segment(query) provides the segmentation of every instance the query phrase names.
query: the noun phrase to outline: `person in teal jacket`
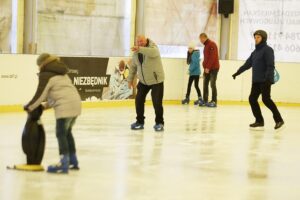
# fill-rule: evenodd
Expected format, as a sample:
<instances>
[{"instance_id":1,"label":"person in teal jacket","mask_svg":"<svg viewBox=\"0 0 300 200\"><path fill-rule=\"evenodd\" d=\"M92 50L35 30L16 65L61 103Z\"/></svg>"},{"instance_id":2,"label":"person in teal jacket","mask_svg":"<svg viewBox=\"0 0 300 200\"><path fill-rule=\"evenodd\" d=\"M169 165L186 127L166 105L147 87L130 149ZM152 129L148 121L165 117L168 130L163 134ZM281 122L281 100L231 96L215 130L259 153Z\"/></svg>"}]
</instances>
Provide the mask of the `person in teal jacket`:
<instances>
[{"instance_id":1,"label":"person in teal jacket","mask_svg":"<svg viewBox=\"0 0 300 200\"><path fill-rule=\"evenodd\" d=\"M195 105L204 104L199 86L199 80L201 72L200 67L200 51L196 49L195 48L195 44L191 42L189 45L187 55L187 63L189 66L189 71L188 69L189 77L188 85L187 90L186 97L183 101L182 99L182 104L189 104L190 101L190 97L191 87L194 81L194 85L198 96L198 98L194 103Z\"/></svg>"}]
</instances>

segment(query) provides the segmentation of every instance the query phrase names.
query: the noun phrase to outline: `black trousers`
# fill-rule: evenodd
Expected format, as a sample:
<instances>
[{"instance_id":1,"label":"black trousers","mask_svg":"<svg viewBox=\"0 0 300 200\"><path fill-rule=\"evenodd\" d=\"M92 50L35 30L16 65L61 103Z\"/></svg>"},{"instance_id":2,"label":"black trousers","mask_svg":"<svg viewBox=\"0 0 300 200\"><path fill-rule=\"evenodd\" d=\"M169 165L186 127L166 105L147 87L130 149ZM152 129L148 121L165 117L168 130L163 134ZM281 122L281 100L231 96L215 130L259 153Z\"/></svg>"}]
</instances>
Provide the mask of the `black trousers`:
<instances>
[{"instance_id":1,"label":"black trousers","mask_svg":"<svg viewBox=\"0 0 300 200\"><path fill-rule=\"evenodd\" d=\"M163 113L164 112L163 107L164 84L163 82L158 84L152 85L145 85L140 82L139 82L137 86L137 93L135 101L136 111L137 116L136 118L138 123L144 124L145 115L144 117L145 105L146 97L150 90L151 90L151 95L156 117L155 120L156 124L164 124Z\"/></svg>"},{"instance_id":2,"label":"black trousers","mask_svg":"<svg viewBox=\"0 0 300 200\"><path fill-rule=\"evenodd\" d=\"M199 86L199 80L200 76L198 75L193 75L189 76L189 78L187 90L186 97L188 100L190 96L192 83L194 82L194 86L197 92L198 98L202 97L201 92Z\"/></svg>"},{"instance_id":3,"label":"black trousers","mask_svg":"<svg viewBox=\"0 0 300 200\"><path fill-rule=\"evenodd\" d=\"M260 94L262 95L262 100L265 105L272 111L273 115L273 117L276 123L279 122L283 121L283 120L280 113L279 112L277 107L271 98L271 83L253 83L252 85L251 92L249 98L249 103L250 103L253 114L256 120L256 122L264 122L264 120L261 111L258 101Z\"/></svg>"},{"instance_id":4,"label":"black trousers","mask_svg":"<svg viewBox=\"0 0 300 200\"><path fill-rule=\"evenodd\" d=\"M208 73L204 73L203 88L203 98L204 102L208 102L209 90L208 88L209 84L210 83L212 91L212 101L213 101L217 103L217 90L216 83L218 72L220 70L212 70Z\"/></svg>"}]
</instances>

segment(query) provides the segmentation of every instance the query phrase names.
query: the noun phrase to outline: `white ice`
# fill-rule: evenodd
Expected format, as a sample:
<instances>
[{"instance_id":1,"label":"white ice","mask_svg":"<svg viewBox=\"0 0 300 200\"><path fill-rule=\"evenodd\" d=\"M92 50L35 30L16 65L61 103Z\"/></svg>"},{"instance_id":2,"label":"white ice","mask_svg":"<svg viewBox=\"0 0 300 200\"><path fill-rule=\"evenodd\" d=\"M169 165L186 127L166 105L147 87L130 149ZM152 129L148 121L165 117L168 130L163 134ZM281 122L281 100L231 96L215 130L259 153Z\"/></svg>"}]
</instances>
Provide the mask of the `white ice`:
<instances>
[{"instance_id":1,"label":"white ice","mask_svg":"<svg viewBox=\"0 0 300 200\"><path fill-rule=\"evenodd\" d=\"M229 106L221 105L216 109L193 107L195 106L165 105L165 131L161 133L153 132L154 118L154 112L151 106L146 107L146 122L144 131L131 131L128 126L135 121L135 114L134 107L124 107L84 109L75 126L74 130L81 170L71 172L67 175L55 175L44 172L26 172L6 170L7 165L26 163L21 147L21 134L26 118L26 113L12 113L0 114L0 200L17 200L21 199L36 200L94 200L194 200L300 200L300 128L299 123L300 107L278 107L286 122L286 128L278 132L274 131L274 124L270 110L262 108L265 119L265 130L260 132L250 131L248 125L253 119L249 106ZM45 167L58 161L58 149L55 134L55 121L52 110L43 114L43 122L46 130L47 140L43 163Z\"/></svg>"}]
</instances>

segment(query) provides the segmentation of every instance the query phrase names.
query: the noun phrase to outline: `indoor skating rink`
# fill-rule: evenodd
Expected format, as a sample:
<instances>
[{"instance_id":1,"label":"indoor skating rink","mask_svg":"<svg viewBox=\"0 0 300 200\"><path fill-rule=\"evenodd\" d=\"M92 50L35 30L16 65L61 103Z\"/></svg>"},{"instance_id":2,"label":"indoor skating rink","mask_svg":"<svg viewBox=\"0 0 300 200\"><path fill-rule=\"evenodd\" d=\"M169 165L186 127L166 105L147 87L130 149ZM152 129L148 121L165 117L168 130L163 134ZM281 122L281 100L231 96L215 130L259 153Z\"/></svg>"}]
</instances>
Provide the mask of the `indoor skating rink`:
<instances>
[{"instance_id":1,"label":"indoor skating rink","mask_svg":"<svg viewBox=\"0 0 300 200\"><path fill-rule=\"evenodd\" d=\"M24 172L5 169L9 165L25 163L25 157L21 148L21 134L26 118L26 113L21 112L0 114L0 128L1 132L0 149L0 200L26 199L35 200L45 199L50 200L80 200L84 199L123 200L220 200L300 200L300 128L299 123L300 107L294 106L278 106L286 122L285 128L277 132L273 130L274 124L271 114L265 107L262 108L265 119L265 131L249 131L248 124L253 121L249 105L221 105L216 109L177 105L165 105L165 131L161 133L153 132L154 115L152 106L147 105L146 110L146 122L144 131L130 131L129 126L135 119L134 106L88 108L84 108L74 128L74 133L76 141L81 171L72 171L67 175L55 175L44 172ZM43 167L58 162L58 149L54 131L54 117L52 111L47 111L42 117L46 132L47 139Z\"/></svg>"}]
</instances>

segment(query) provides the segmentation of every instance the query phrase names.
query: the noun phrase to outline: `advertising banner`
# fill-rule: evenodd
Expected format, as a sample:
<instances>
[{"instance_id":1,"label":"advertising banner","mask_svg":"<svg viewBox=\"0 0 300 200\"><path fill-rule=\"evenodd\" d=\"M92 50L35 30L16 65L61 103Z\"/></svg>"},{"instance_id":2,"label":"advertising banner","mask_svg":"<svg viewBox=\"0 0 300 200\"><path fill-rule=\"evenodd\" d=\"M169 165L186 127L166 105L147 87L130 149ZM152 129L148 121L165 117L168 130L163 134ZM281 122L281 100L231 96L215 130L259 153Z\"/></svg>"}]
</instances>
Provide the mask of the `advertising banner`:
<instances>
[{"instance_id":1,"label":"advertising banner","mask_svg":"<svg viewBox=\"0 0 300 200\"><path fill-rule=\"evenodd\" d=\"M93 101L102 99L103 88L109 86L110 75L106 75L108 60L108 58L103 58L81 57L61 57L61 59L69 68L69 75L73 83L77 89L83 101Z\"/></svg>"},{"instance_id":2,"label":"advertising banner","mask_svg":"<svg viewBox=\"0 0 300 200\"><path fill-rule=\"evenodd\" d=\"M69 75L73 83L78 90L81 97L82 101L118 100L130 99L135 97L136 91L128 88L128 83L127 79L129 72L129 65L130 59L125 57L102 58L92 57L61 57L61 60L66 63L69 69ZM0 54L0 90L2 94L0 100L0 105L11 105L20 104L24 105L30 101L36 91L38 82L38 67L36 64L37 55L28 55Z\"/></svg>"},{"instance_id":3,"label":"advertising banner","mask_svg":"<svg viewBox=\"0 0 300 200\"><path fill-rule=\"evenodd\" d=\"M128 63L124 59L110 58L83 57L82 57L61 57L61 60L68 65L69 69L69 75L73 83L78 90L81 97L83 101L97 101L105 99L108 100L119 100L131 98L133 97L133 91L128 88L128 83L126 79L128 75L129 71Z\"/></svg>"},{"instance_id":4,"label":"advertising banner","mask_svg":"<svg viewBox=\"0 0 300 200\"><path fill-rule=\"evenodd\" d=\"M254 31L258 29L264 29L268 34L268 44L274 49L276 61L285 62L300 62L300 1L298 0L240 0L239 17L239 28L238 51L238 59L242 60L247 59L250 54L255 48L255 44L253 38Z\"/></svg>"}]
</instances>

